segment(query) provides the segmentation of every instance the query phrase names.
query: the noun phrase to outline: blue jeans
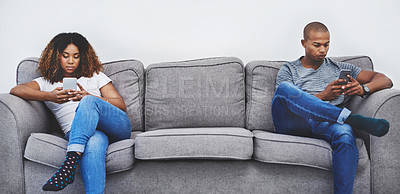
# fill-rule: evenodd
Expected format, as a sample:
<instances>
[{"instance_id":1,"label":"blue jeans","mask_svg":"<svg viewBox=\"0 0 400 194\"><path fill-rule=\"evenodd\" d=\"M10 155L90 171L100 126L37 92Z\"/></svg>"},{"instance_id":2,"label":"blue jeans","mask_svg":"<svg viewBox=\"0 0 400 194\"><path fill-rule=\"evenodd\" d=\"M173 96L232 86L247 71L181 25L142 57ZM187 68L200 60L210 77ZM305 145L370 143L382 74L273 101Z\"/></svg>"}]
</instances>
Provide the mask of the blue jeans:
<instances>
[{"instance_id":1,"label":"blue jeans","mask_svg":"<svg viewBox=\"0 0 400 194\"><path fill-rule=\"evenodd\" d=\"M71 129L66 135L66 139L69 140L67 152L72 151L83 153L79 164L82 178L84 183L86 193L104 193L106 176L105 162L106 154L109 143L125 139L129 139L131 135L131 128L130 121L126 113L118 108L103 100L93 96L85 96L78 105Z\"/></svg>"},{"instance_id":2,"label":"blue jeans","mask_svg":"<svg viewBox=\"0 0 400 194\"><path fill-rule=\"evenodd\" d=\"M314 96L303 91L292 83L287 82L283 82L276 89L272 102L272 115L276 133L318 138L326 141L330 143L333 149L332 164L334 180L334 187L335 193L352 193L355 176L358 163L358 149L355 143L355 135L350 125L343 123L351 113L347 108L342 109L321 100Z\"/></svg>"}]
</instances>

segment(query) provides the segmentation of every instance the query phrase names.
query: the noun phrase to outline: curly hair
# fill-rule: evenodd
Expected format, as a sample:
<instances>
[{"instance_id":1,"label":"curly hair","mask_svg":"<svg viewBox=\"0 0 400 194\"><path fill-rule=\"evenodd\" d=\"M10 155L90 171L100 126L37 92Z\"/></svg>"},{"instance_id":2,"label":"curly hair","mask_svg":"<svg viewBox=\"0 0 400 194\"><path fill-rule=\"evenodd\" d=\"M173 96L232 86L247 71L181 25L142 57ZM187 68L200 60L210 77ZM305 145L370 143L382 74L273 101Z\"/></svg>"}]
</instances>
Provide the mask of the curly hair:
<instances>
[{"instance_id":1,"label":"curly hair","mask_svg":"<svg viewBox=\"0 0 400 194\"><path fill-rule=\"evenodd\" d=\"M61 57L63 52L68 45L72 44L78 47L80 55L80 63L78 67L75 71L77 78L84 77L92 77L94 73L98 73L104 70L102 65L97 56L94 50L85 37L78 33L60 33L51 40L43 51L40 58L38 70L43 77L48 80L52 83L58 82L62 80L64 76L64 72L61 66Z\"/></svg>"}]
</instances>

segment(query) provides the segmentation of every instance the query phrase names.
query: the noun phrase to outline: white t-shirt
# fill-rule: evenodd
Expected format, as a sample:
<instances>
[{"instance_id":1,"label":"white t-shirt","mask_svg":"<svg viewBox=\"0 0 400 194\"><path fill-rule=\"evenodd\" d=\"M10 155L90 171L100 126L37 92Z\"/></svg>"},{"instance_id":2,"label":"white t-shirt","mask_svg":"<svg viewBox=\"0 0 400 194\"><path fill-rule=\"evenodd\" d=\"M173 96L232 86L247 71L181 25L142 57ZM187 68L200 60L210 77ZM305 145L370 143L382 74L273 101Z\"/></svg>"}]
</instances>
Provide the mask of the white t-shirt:
<instances>
[{"instance_id":1,"label":"white t-shirt","mask_svg":"<svg viewBox=\"0 0 400 194\"><path fill-rule=\"evenodd\" d=\"M75 111L80 101L73 102L75 101L70 101L62 104L58 104L50 101L44 101L48 108L52 111L56 118L61 128L65 134L70 130L75 115ZM84 89L92 95L101 96L100 88L111 82L111 79L107 77L104 73L100 72L99 74L94 73L92 77L88 78L89 77L80 77L77 81ZM52 84L47 80L42 77L37 78L32 81L37 82L40 87L40 91L52 92L55 88L63 86L63 83L59 82ZM76 90L80 91L79 86Z\"/></svg>"}]
</instances>

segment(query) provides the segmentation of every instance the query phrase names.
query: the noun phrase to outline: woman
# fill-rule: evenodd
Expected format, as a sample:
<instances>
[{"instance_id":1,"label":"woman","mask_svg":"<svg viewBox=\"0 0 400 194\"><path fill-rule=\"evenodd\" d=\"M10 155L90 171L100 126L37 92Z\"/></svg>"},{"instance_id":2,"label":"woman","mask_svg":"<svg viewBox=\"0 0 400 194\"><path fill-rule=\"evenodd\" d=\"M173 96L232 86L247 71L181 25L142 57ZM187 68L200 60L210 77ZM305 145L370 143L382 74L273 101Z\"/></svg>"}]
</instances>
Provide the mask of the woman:
<instances>
[{"instance_id":1,"label":"woman","mask_svg":"<svg viewBox=\"0 0 400 194\"><path fill-rule=\"evenodd\" d=\"M81 35L77 33L61 33L53 38L42 53L38 68L42 77L36 79L31 82L18 85L9 92L26 100L43 101L54 114L68 141L67 154L64 162L55 174L47 182L42 189L46 191L60 191L73 182L76 168L79 163L81 173L86 193L104 193L105 183L105 160L108 144L117 141L130 138L131 128L129 119L125 112L126 106L122 98L113 86L110 79L102 72L103 68L89 42ZM65 77L77 77L78 90L63 90L62 83Z\"/></svg>"}]
</instances>

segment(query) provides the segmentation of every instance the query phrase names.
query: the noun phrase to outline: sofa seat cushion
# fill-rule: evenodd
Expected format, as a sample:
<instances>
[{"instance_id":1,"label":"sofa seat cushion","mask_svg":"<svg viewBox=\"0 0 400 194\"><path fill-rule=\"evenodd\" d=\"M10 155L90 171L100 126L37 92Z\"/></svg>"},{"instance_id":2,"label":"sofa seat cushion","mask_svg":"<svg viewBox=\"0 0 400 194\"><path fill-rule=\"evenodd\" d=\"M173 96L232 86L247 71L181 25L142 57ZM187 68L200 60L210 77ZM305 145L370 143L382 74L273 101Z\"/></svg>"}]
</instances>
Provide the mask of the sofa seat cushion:
<instances>
[{"instance_id":1,"label":"sofa seat cushion","mask_svg":"<svg viewBox=\"0 0 400 194\"><path fill-rule=\"evenodd\" d=\"M65 158L67 145L68 144L67 140L57 136L49 134L41 133L32 133L28 139L24 155L25 158L32 161L52 167L56 168L60 167ZM124 171L132 168L134 161L134 139L127 139L110 144L107 151L106 158L106 173L109 174Z\"/></svg>"},{"instance_id":2,"label":"sofa seat cushion","mask_svg":"<svg viewBox=\"0 0 400 194\"><path fill-rule=\"evenodd\" d=\"M162 159L231 159L244 160L251 159L253 152L253 135L250 131L243 128L227 127L223 127L219 128L185 128L165 129L145 132L137 135L135 142L135 158L145 160Z\"/></svg>"},{"instance_id":3,"label":"sofa seat cushion","mask_svg":"<svg viewBox=\"0 0 400 194\"><path fill-rule=\"evenodd\" d=\"M302 137L273 133L259 130L253 131L254 137L254 159L258 161L269 163L273 163L297 165L312 167L327 170L332 170L332 155L333 151L330 144L324 140L312 138ZM365 145L362 139L357 138L356 142L359 152L358 170L362 170L369 166L370 163Z\"/></svg>"}]
</instances>

